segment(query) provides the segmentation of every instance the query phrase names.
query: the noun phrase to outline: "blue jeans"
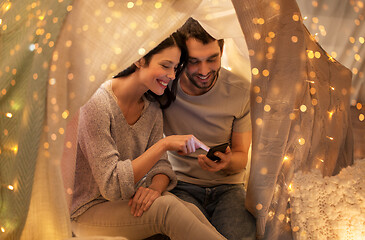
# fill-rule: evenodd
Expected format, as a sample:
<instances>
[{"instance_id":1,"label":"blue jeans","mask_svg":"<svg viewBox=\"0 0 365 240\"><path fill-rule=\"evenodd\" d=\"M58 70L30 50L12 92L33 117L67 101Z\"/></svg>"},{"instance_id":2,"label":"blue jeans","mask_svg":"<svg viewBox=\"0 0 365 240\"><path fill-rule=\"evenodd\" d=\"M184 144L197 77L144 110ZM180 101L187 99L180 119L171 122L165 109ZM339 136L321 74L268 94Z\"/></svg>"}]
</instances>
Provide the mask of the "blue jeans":
<instances>
[{"instance_id":1,"label":"blue jeans","mask_svg":"<svg viewBox=\"0 0 365 240\"><path fill-rule=\"evenodd\" d=\"M243 184L236 184L232 185L228 184L211 187L203 187L179 181L176 187L170 191L181 199L196 205L216 229L229 240L242 240L255 239L256 232L255 219L245 208L245 203L246 193Z\"/></svg>"}]
</instances>

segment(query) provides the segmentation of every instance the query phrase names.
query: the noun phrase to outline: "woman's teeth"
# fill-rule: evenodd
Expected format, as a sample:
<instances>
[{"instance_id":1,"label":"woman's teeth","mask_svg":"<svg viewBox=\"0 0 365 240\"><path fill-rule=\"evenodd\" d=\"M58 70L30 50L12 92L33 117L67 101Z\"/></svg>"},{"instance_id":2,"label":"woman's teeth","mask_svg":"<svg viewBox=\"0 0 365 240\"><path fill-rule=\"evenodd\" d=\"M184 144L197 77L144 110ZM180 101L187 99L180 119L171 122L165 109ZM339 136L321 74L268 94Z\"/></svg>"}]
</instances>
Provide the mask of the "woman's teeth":
<instances>
[{"instance_id":1,"label":"woman's teeth","mask_svg":"<svg viewBox=\"0 0 365 240\"><path fill-rule=\"evenodd\" d=\"M168 83L161 81L159 81L160 84L164 86L167 86L168 84Z\"/></svg>"}]
</instances>

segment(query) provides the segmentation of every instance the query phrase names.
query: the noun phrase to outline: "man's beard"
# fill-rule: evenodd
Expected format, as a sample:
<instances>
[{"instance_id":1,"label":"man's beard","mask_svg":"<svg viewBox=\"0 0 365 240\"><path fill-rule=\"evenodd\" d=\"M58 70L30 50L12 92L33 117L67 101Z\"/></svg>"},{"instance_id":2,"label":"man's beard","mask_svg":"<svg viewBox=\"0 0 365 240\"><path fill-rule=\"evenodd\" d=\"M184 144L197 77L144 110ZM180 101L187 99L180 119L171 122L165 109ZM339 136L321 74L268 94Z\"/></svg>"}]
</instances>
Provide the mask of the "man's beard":
<instances>
[{"instance_id":1,"label":"man's beard","mask_svg":"<svg viewBox=\"0 0 365 240\"><path fill-rule=\"evenodd\" d=\"M211 73L209 74L213 75L213 77L211 81L206 83L207 84L201 84L201 82L195 80L194 76L191 75L186 72L185 73L187 77L192 84L199 89L210 89L213 85L218 77L220 68L216 71L209 72ZM194 75L198 75L200 74L196 74ZM211 78L211 76L208 77Z\"/></svg>"}]
</instances>

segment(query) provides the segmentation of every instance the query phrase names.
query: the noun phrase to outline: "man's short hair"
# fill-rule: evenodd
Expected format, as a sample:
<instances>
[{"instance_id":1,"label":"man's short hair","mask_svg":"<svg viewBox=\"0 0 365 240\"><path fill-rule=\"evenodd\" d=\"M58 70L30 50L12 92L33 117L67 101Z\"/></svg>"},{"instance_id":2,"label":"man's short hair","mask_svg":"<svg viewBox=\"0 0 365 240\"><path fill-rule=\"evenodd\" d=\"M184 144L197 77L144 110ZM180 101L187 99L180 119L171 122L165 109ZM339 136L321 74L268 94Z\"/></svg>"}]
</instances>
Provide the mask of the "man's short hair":
<instances>
[{"instance_id":1,"label":"man's short hair","mask_svg":"<svg viewBox=\"0 0 365 240\"><path fill-rule=\"evenodd\" d=\"M214 38L208 33L205 30L199 23L199 22L194 19L190 17L184 24L183 26L178 29L178 32L184 36L185 41L189 39L190 38L194 38L200 41L204 44L207 44L211 42L217 40ZM224 40L219 38L218 43L219 46L221 51L223 50Z\"/></svg>"}]
</instances>

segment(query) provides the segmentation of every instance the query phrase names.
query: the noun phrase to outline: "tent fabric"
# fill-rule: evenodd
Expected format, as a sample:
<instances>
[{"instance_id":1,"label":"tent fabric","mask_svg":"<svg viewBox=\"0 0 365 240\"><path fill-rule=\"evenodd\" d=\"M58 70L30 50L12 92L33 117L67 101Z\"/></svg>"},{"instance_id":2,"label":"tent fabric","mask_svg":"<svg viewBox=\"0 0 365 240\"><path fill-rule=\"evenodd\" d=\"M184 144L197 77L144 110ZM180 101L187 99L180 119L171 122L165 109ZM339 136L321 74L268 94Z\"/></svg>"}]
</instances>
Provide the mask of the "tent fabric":
<instances>
[{"instance_id":1,"label":"tent fabric","mask_svg":"<svg viewBox=\"0 0 365 240\"><path fill-rule=\"evenodd\" d=\"M327 54L311 36L302 22L302 17L296 2L292 1L260 1L251 1L233 1L248 47L253 53L251 57L251 67L257 69L257 74L253 74L251 85L253 89L258 88L257 93L251 93L251 102L253 130L251 168L246 203L249 210L256 216L258 236L273 239L291 239L291 229L286 226L289 222L281 221L276 217L281 215L290 218L290 202L289 189L293 176L298 170L307 171L318 168L324 176L331 176L337 174L339 170L353 163L353 143L351 123L349 111L349 91L351 84L351 72ZM256 16L260 16L263 20L264 24L257 24L251 20ZM267 55L271 48L274 52L272 57ZM312 57L311 53L316 54L320 57Z\"/></svg>"},{"instance_id":2,"label":"tent fabric","mask_svg":"<svg viewBox=\"0 0 365 240\"><path fill-rule=\"evenodd\" d=\"M364 5L364 1L343 1L339 0L329 1L315 1L310 5L304 0L298 0L298 4L301 11L307 18L306 25L312 34L316 34L316 38L320 43L322 47L342 64L351 70L353 74L352 81L352 85L350 97L351 105L355 105L359 102L363 104L365 101L365 77L364 73L365 67L363 57L365 55L364 40L365 25L363 24L365 11Z\"/></svg>"},{"instance_id":3,"label":"tent fabric","mask_svg":"<svg viewBox=\"0 0 365 240\"><path fill-rule=\"evenodd\" d=\"M25 1L1 1L0 6L0 106L0 126L1 130L0 141L0 229L0 239L20 239L27 217L31 219L38 214L42 215L44 220L53 225L61 224L57 226L60 233L68 230L64 226L64 218L60 218L54 213L46 213L47 207L53 204L53 200L63 193L60 180L54 172L48 170L53 164L49 160L41 171L45 177L42 181L49 181L53 183L50 189L38 188L40 182L36 180L39 173L34 171L39 164L39 139L45 127L44 121L46 110L47 85L49 65L53 50L52 46L56 41L64 19L68 12L67 7L70 1ZM40 195L42 207L33 212L29 210L30 199ZM59 202L57 207L65 208ZM37 226L38 221L31 224ZM30 233L28 240L34 235ZM50 230L39 228L46 232ZM63 210L63 216L67 215Z\"/></svg>"},{"instance_id":4,"label":"tent fabric","mask_svg":"<svg viewBox=\"0 0 365 240\"><path fill-rule=\"evenodd\" d=\"M233 71L251 80L251 105L253 129L252 158L247 197L247 207L257 218L259 236L268 239L292 239L290 197L290 184L297 172L317 170L324 176L336 175L343 168L352 164L352 135L349 105L363 100L364 65L361 56L362 49L361 30L363 26L349 23L361 17L363 10L362 4L345 1L346 10L337 21L344 21L336 25L331 18L327 19L331 27L326 29L331 38L327 43L323 35L323 42L344 61L355 75L351 84L351 72L343 66L320 46L312 32L323 27L314 20L308 31L298 6L295 0L264 0L230 1L226 0L150 1L105 1L99 0L81 1L24 1L20 2L7 0L0 5L1 16L0 105L1 119L0 177L2 185L0 211L1 239L63 239L71 237L68 208L72 194L78 118L78 110L89 98L102 82L137 60L180 26L191 16L197 19L210 34L217 38L227 38L224 60L224 64ZM298 5L313 18L318 15L329 16L340 9L323 7L332 6L333 0L325 0L315 4L300 0ZM347 30L344 38L337 29L339 25ZM12 113L12 118L3 116L7 113ZM337 7L344 1L337 0Z\"/></svg>"},{"instance_id":5,"label":"tent fabric","mask_svg":"<svg viewBox=\"0 0 365 240\"><path fill-rule=\"evenodd\" d=\"M47 125L49 129L48 138L52 137L52 133L57 133L57 139L48 142L50 155L61 170L65 193L66 206L70 207L72 197L77 139L78 110L91 96L100 84L128 66L146 53L181 25L191 14L195 8L199 5L199 1L185 1L182 6L180 1L171 1L159 5L155 2L144 2L138 1L132 6L124 2L84 1L73 1L72 10L65 21L53 53L51 65L56 67L48 74L52 84L48 84L47 107ZM68 208L60 209L51 208L49 211L61 216L64 212L68 213ZM69 217L67 216L62 218L69 230L62 233L70 235ZM58 134L60 128L64 129L65 135ZM37 199L33 202L41 202L41 199ZM43 208L36 205L36 209ZM54 186L51 181L49 186ZM28 235L23 235L25 240ZM45 233L43 238L48 235ZM152 34L156 32L160 34ZM41 142L41 146L45 144Z\"/></svg>"}]
</instances>

